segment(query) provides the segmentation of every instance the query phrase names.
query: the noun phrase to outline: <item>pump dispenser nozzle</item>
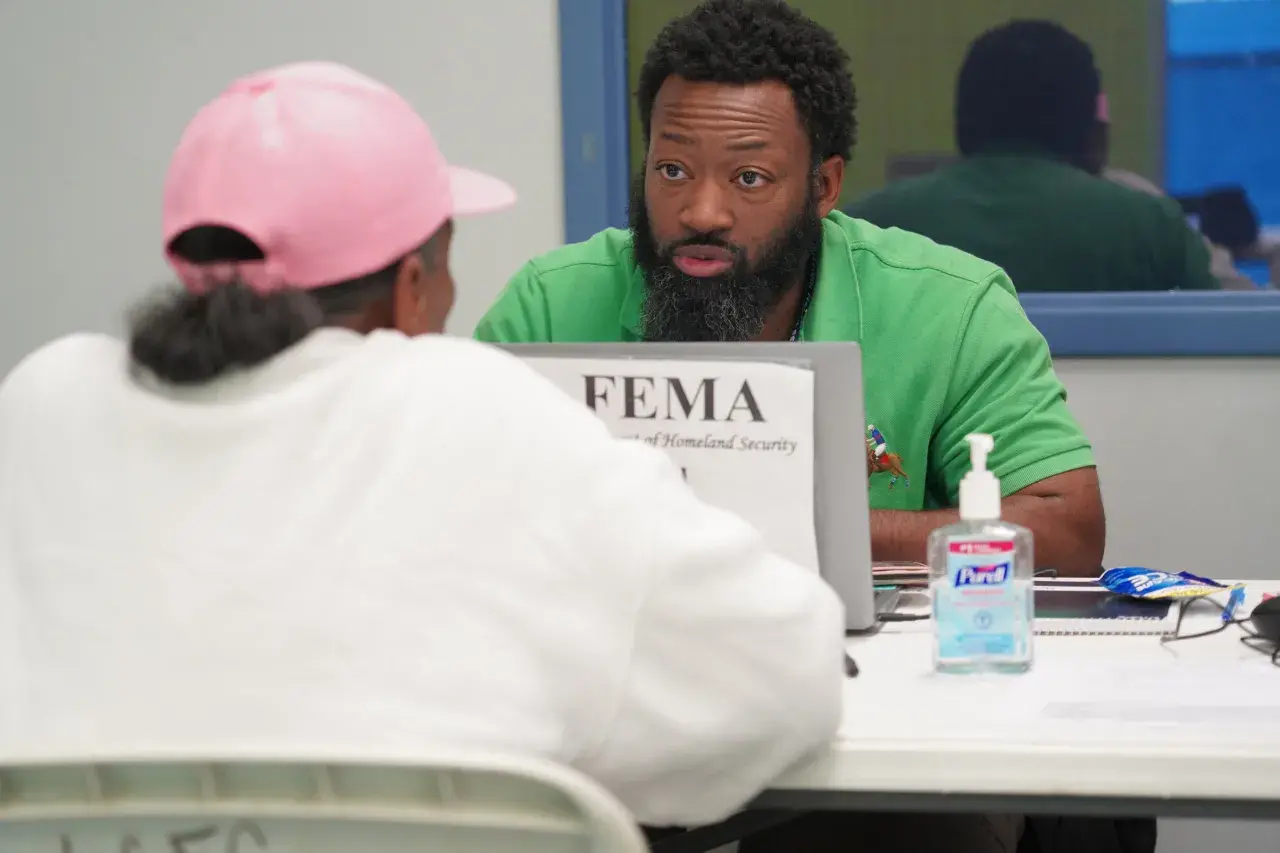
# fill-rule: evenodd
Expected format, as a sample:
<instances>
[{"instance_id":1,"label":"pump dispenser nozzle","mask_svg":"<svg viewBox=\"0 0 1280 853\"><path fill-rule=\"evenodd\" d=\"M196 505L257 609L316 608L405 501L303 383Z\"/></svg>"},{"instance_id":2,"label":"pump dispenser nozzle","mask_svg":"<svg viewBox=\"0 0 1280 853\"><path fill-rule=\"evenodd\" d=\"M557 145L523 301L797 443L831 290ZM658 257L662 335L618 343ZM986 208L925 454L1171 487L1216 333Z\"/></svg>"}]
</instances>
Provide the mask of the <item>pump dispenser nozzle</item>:
<instances>
[{"instance_id":1,"label":"pump dispenser nozzle","mask_svg":"<svg viewBox=\"0 0 1280 853\"><path fill-rule=\"evenodd\" d=\"M974 520L992 520L1000 518L1001 500L999 481L987 468L987 458L994 448L994 438L988 434L970 434L965 437L970 446L971 469L961 480L959 491L960 504L959 511L961 519Z\"/></svg>"}]
</instances>

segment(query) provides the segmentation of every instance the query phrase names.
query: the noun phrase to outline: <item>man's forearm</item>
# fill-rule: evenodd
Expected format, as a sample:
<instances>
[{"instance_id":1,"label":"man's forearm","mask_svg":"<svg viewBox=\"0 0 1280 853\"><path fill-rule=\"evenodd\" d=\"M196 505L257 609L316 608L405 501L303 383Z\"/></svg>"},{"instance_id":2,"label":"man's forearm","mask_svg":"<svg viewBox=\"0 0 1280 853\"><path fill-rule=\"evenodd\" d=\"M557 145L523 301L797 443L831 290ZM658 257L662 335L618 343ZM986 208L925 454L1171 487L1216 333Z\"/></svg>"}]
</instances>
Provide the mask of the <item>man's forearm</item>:
<instances>
[{"instance_id":1,"label":"man's forearm","mask_svg":"<svg viewBox=\"0 0 1280 853\"><path fill-rule=\"evenodd\" d=\"M928 562L927 541L930 534L934 529L958 521L958 512L953 509L918 511L894 510L873 510L870 514L871 548L873 560L880 562L910 561L924 563Z\"/></svg>"},{"instance_id":2,"label":"man's forearm","mask_svg":"<svg viewBox=\"0 0 1280 853\"><path fill-rule=\"evenodd\" d=\"M1102 545L1090 531L1072 523L1060 504L1053 499L1018 494L1005 498L1002 503L1002 515L1005 520L1030 528L1033 532L1037 567L1053 567L1063 576L1095 576L1101 567ZM877 561L904 561L927 562L927 540L932 530L959 520L958 511L951 509L921 511L877 510L871 512L870 523L873 559Z\"/></svg>"}]
</instances>

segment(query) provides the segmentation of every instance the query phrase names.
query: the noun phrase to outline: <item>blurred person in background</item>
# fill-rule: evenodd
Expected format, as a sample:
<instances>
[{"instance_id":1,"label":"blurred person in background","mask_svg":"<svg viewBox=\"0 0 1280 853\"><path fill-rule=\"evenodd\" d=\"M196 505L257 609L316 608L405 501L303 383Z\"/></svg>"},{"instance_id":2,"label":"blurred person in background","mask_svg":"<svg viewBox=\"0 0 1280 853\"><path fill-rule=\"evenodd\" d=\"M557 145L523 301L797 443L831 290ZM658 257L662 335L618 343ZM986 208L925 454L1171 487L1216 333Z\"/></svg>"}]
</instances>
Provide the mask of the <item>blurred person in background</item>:
<instances>
[{"instance_id":1,"label":"blurred person in background","mask_svg":"<svg viewBox=\"0 0 1280 853\"><path fill-rule=\"evenodd\" d=\"M1150 196L1095 177L1098 159L1100 79L1090 46L1056 22L1020 19L985 32L970 47L959 73L955 106L956 141L963 158L925 176L896 182L851 204L845 212L883 227L910 230L995 263L1008 273L1020 291L1148 291L1217 289L1204 241L1187 224L1179 206L1171 200Z\"/></svg>"},{"instance_id":2,"label":"blurred person in background","mask_svg":"<svg viewBox=\"0 0 1280 853\"><path fill-rule=\"evenodd\" d=\"M1099 97L1096 119L1081 165L1090 173L1120 185L1157 198L1167 199L1169 195L1153 182L1132 171L1116 168L1109 165L1109 142L1111 122L1108 98L1102 93ZM1210 271L1223 289L1238 290L1257 290L1256 283L1237 269L1230 249L1215 243L1206 235L1202 234L1210 259Z\"/></svg>"}]
</instances>

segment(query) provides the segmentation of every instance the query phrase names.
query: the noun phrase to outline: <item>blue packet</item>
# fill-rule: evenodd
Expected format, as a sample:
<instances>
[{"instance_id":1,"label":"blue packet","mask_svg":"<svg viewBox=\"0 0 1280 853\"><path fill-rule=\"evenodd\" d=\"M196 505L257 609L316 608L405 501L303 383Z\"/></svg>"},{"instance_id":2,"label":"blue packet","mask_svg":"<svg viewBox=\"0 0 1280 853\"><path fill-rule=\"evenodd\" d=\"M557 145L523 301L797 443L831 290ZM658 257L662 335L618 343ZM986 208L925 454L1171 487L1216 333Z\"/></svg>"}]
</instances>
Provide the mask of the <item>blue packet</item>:
<instances>
[{"instance_id":1,"label":"blue packet","mask_svg":"<svg viewBox=\"0 0 1280 853\"><path fill-rule=\"evenodd\" d=\"M1140 599L1155 600L1184 599L1204 597L1222 592L1243 589L1243 584L1225 584L1187 572L1171 573L1138 566L1112 568L1105 571L1099 579L1099 584L1112 593Z\"/></svg>"}]
</instances>

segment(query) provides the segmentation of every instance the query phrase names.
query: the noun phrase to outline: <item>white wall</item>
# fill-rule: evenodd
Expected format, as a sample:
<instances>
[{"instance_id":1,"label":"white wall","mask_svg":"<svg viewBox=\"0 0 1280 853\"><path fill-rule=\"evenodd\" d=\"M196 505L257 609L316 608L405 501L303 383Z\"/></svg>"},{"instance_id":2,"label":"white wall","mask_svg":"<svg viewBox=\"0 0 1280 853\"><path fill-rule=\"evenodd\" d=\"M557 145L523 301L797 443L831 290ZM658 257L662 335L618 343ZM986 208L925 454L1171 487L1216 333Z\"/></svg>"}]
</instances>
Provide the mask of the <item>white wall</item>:
<instances>
[{"instance_id":1,"label":"white wall","mask_svg":"<svg viewBox=\"0 0 1280 853\"><path fill-rule=\"evenodd\" d=\"M1094 444L1108 520L1106 565L1143 565L1166 570L1188 570L1215 578L1278 579L1280 569L1274 537L1279 512L1280 454L1276 438L1280 427L1280 359L1198 359L1057 359L1054 364L1068 390L1069 404Z\"/></svg>"},{"instance_id":2,"label":"white wall","mask_svg":"<svg viewBox=\"0 0 1280 853\"><path fill-rule=\"evenodd\" d=\"M296 59L327 59L345 62L394 86L424 113L448 159L505 177L517 188L521 203L512 211L461 224L454 242L454 271L460 294L450 330L467 335L507 278L527 259L564 241L556 0L219 0L213 3L144 0L0 0L0 376L28 350L60 334L79 329L117 331L128 303L167 278L159 237L161 188L167 161L185 123L198 108L238 75Z\"/></svg>"}]
</instances>

